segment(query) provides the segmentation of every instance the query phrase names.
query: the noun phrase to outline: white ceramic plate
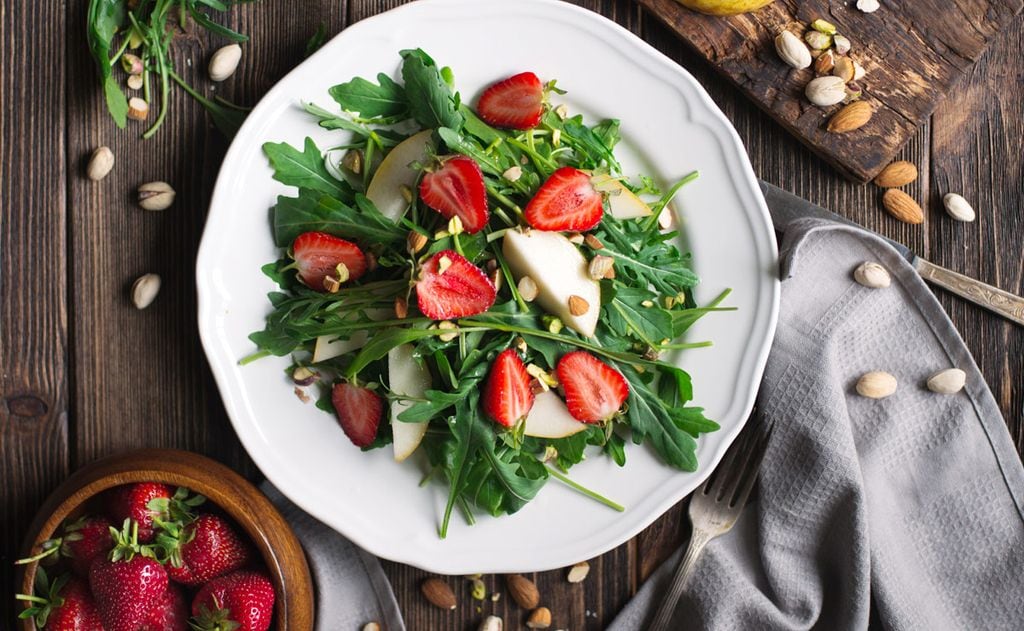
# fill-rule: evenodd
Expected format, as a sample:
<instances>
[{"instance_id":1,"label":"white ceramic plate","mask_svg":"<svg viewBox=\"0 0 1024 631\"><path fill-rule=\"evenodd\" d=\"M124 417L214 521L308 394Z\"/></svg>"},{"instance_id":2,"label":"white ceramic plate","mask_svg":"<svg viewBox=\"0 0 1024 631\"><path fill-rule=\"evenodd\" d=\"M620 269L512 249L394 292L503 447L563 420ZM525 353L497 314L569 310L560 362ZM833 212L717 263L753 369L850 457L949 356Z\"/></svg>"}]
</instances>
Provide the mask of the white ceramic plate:
<instances>
[{"instance_id":1,"label":"white ceramic plate","mask_svg":"<svg viewBox=\"0 0 1024 631\"><path fill-rule=\"evenodd\" d=\"M597 14L554 0L422 0L357 23L340 34L276 85L251 113L228 152L218 179L198 257L199 326L205 350L229 415L244 446L267 477L295 503L375 555L445 574L545 570L591 558L628 540L700 484L718 462L749 414L773 335L777 313L776 246L767 211L741 143L731 125L691 75L631 33ZM723 428L699 440L700 471L688 475L663 465L648 448L630 444L624 469L603 457L592 458L571 470L574 479L627 506L624 513L615 512L551 480L530 505L511 517L480 517L472 528L456 515L445 541L436 536L446 497L444 485L416 486L423 472L412 461L396 465L389 448L363 454L346 439L333 417L297 400L283 372L288 359L268 358L243 367L237 361L254 350L246 335L263 327L272 282L261 274L259 266L276 258L267 212L286 187L274 181L260 145L265 141L286 141L299 147L308 134L323 148L338 142L340 132L320 130L298 106L301 100L331 106L327 88L356 76L372 77L383 70L397 76L400 49L422 47L442 65L451 66L464 99L473 103L480 90L495 80L528 69L569 91L559 100L591 121L612 117L622 119L621 159L627 174L649 173L665 186L694 169L702 176L683 190L676 204L702 281L696 296L701 303L732 287L728 303L739 310L706 317L692 329L691 340L713 340L715 347L686 352L677 361L692 373L696 399Z\"/></svg>"}]
</instances>

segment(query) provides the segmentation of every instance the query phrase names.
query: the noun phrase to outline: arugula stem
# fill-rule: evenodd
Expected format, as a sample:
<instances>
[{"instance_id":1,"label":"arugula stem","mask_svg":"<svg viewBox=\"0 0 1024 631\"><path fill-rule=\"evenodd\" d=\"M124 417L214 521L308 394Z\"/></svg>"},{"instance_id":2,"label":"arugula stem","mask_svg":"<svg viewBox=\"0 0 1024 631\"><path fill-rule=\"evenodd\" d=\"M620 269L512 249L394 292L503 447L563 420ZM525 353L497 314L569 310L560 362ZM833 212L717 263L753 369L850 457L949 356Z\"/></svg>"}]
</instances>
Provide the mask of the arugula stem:
<instances>
[{"instance_id":1,"label":"arugula stem","mask_svg":"<svg viewBox=\"0 0 1024 631\"><path fill-rule=\"evenodd\" d=\"M704 341L702 342L667 344L663 344L655 345L655 347L661 350L680 350L710 347L714 344L710 341Z\"/></svg>"},{"instance_id":2,"label":"arugula stem","mask_svg":"<svg viewBox=\"0 0 1024 631\"><path fill-rule=\"evenodd\" d=\"M693 171L674 184L662 197L655 205L654 212L647 219L644 227L645 231L650 232L657 228L660 214L672 200L681 188L699 177L699 171Z\"/></svg>"},{"instance_id":3,"label":"arugula stem","mask_svg":"<svg viewBox=\"0 0 1024 631\"><path fill-rule=\"evenodd\" d=\"M519 292L513 276L502 253L494 242L489 245L493 245L492 250L502 272L508 286L521 312L528 312L529 308Z\"/></svg>"},{"instance_id":4,"label":"arugula stem","mask_svg":"<svg viewBox=\"0 0 1024 631\"><path fill-rule=\"evenodd\" d=\"M429 471L425 473L418 485L420 487L424 487L433 477L440 468L440 465L434 465Z\"/></svg>"},{"instance_id":5,"label":"arugula stem","mask_svg":"<svg viewBox=\"0 0 1024 631\"><path fill-rule=\"evenodd\" d=\"M492 184L487 181L486 186L488 194L511 211L521 220L525 221L523 213L517 204L503 194ZM503 215L499 215L512 227L518 225Z\"/></svg>"},{"instance_id":6,"label":"arugula stem","mask_svg":"<svg viewBox=\"0 0 1024 631\"><path fill-rule=\"evenodd\" d=\"M571 488L584 495L594 500L619 512L625 512L625 507L602 495L585 487L574 481L550 465L545 465L551 475Z\"/></svg>"},{"instance_id":7,"label":"arugula stem","mask_svg":"<svg viewBox=\"0 0 1024 631\"><path fill-rule=\"evenodd\" d=\"M265 357L270 356L271 352L264 350L260 350L242 358L238 363L240 366L244 366L257 360Z\"/></svg>"},{"instance_id":8,"label":"arugula stem","mask_svg":"<svg viewBox=\"0 0 1024 631\"><path fill-rule=\"evenodd\" d=\"M158 130L165 119L168 110L169 102L170 83L166 61L166 51L163 51L158 57L158 67L160 72L161 84L161 105L159 114L154 124L141 136L145 139L152 137Z\"/></svg>"},{"instance_id":9,"label":"arugula stem","mask_svg":"<svg viewBox=\"0 0 1024 631\"><path fill-rule=\"evenodd\" d=\"M476 522L470 507L468 503L464 498L460 496L458 500L460 509L462 513L464 518L469 526L473 526Z\"/></svg>"},{"instance_id":10,"label":"arugula stem","mask_svg":"<svg viewBox=\"0 0 1024 631\"><path fill-rule=\"evenodd\" d=\"M540 154L530 146L514 138L509 138L508 142L528 155L535 163L539 170L545 171L547 170L552 171L558 168L558 164L546 157Z\"/></svg>"}]
</instances>

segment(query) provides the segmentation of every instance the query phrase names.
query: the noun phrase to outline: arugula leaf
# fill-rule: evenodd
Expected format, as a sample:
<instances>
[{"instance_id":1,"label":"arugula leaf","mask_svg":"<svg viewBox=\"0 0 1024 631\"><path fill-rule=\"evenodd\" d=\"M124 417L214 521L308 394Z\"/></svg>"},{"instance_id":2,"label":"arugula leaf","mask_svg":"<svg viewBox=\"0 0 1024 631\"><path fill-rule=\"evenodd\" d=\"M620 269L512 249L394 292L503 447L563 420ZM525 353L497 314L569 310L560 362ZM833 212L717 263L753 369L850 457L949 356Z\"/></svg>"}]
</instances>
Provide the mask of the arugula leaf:
<instances>
[{"instance_id":1,"label":"arugula leaf","mask_svg":"<svg viewBox=\"0 0 1024 631\"><path fill-rule=\"evenodd\" d=\"M454 93L445 81L435 63L426 53L419 49L400 51L403 61L401 70L408 102L410 114L423 128L436 129L444 127L459 131L463 123L463 118L459 111L458 93Z\"/></svg>"},{"instance_id":2,"label":"arugula leaf","mask_svg":"<svg viewBox=\"0 0 1024 631\"><path fill-rule=\"evenodd\" d=\"M422 338L443 334L446 330L438 329L394 328L382 328L377 331L360 350L349 366L346 377L351 380L365 367L370 363L387 355L390 350L403 344L413 342Z\"/></svg>"},{"instance_id":3,"label":"arugula leaf","mask_svg":"<svg viewBox=\"0 0 1024 631\"><path fill-rule=\"evenodd\" d=\"M731 289L726 289L707 305L704 307L697 307L681 310L672 311L672 337L679 337L698 320L705 315L712 312L721 311L736 311L735 307L718 307L731 292Z\"/></svg>"},{"instance_id":4,"label":"arugula leaf","mask_svg":"<svg viewBox=\"0 0 1024 631\"><path fill-rule=\"evenodd\" d=\"M630 226L628 222L616 220L606 214L597 233L605 246L600 253L615 258L616 274L624 272L635 281L629 285L651 286L664 295L675 296L696 285L700 280L685 264L682 254L670 241L675 236L671 233L651 236L635 225Z\"/></svg>"},{"instance_id":5,"label":"arugula leaf","mask_svg":"<svg viewBox=\"0 0 1024 631\"><path fill-rule=\"evenodd\" d=\"M288 185L319 191L340 198L349 194L350 188L332 176L326 169L322 155L312 138L307 137L302 152L286 143L264 143L263 148L274 170L274 179Z\"/></svg>"},{"instance_id":6,"label":"arugula leaf","mask_svg":"<svg viewBox=\"0 0 1024 631\"><path fill-rule=\"evenodd\" d=\"M377 76L379 84L375 84L359 76L348 82L331 87L328 94L345 110L359 113L364 118L406 118L409 107L404 88L396 83L387 74L381 73Z\"/></svg>"},{"instance_id":7,"label":"arugula leaf","mask_svg":"<svg viewBox=\"0 0 1024 631\"><path fill-rule=\"evenodd\" d=\"M196 23L213 33L224 37L232 41L239 43L248 41L249 37L233 30L212 20L205 12L198 10L193 6L188 10L192 18ZM221 5L224 8L216 7L219 10L226 10L227 6Z\"/></svg>"},{"instance_id":8,"label":"arugula leaf","mask_svg":"<svg viewBox=\"0 0 1024 631\"><path fill-rule=\"evenodd\" d=\"M125 21L125 3L121 0L91 0L87 11L87 38L90 49L100 71L107 107L117 126L122 129L126 126L128 107L126 98L112 73L111 54L113 39Z\"/></svg>"},{"instance_id":9,"label":"arugula leaf","mask_svg":"<svg viewBox=\"0 0 1024 631\"><path fill-rule=\"evenodd\" d=\"M405 232L396 224L385 217L361 194L355 194L356 209L331 196L307 189L300 189L298 197L280 196L272 212L275 243L280 247L288 247L297 236L305 232L316 231L324 232L365 244L391 244L405 240Z\"/></svg>"},{"instance_id":10,"label":"arugula leaf","mask_svg":"<svg viewBox=\"0 0 1024 631\"><path fill-rule=\"evenodd\" d=\"M657 295L649 290L623 285L619 285L611 302L605 309L608 325L619 335L633 335L649 346L656 346L666 339L671 339L673 321L671 313L657 305ZM651 306L643 306L645 302Z\"/></svg>"},{"instance_id":11,"label":"arugula leaf","mask_svg":"<svg viewBox=\"0 0 1024 631\"><path fill-rule=\"evenodd\" d=\"M632 432L633 442L639 444L647 440L667 464L685 471L695 471L697 467L696 450L696 443L693 437L678 426L664 403L642 380L637 372L630 366L624 363L614 362L619 371L626 377L630 384L626 416Z\"/></svg>"},{"instance_id":12,"label":"arugula leaf","mask_svg":"<svg viewBox=\"0 0 1024 631\"><path fill-rule=\"evenodd\" d=\"M562 139L574 149L582 158L585 165L594 168L605 162L616 171L620 172L621 168L610 148L606 145L602 138L583 123L581 114L564 121L562 125Z\"/></svg>"},{"instance_id":13,"label":"arugula leaf","mask_svg":"<svg viewBox=\"0 0 1024 631\"><path fill-rule=\"evenodd\" d=\"M327 42L327 26L326 22L321 22L313 35L309 39L306 44L304 52L304 57L307 58L320 49Z\"/></svg>"}]
</instances>

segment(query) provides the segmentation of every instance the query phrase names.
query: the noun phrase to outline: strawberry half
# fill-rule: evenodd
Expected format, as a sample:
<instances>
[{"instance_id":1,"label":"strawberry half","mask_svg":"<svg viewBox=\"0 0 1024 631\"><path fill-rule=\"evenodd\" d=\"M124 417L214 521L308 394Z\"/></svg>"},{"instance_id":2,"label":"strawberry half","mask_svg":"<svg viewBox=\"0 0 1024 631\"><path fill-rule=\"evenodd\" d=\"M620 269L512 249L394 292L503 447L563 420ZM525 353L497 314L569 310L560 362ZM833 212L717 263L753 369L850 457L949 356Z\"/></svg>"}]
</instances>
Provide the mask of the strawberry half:
<instances>
[{"instance_id":1,"label":"strawberry half","mask_svg":"<svg viewBox=\"0 0 1024 631\"><path fill-rule=\"evenodd\" d=\"M422 178L419 189L420 197L425 204L449 219L455 216L459 217L466 232L472 234L478 232L486 225L489 218L487 203L487 194L482 172L478 164L471 158L461 155L455 155L441 159L441 168L425 173Z\"/></svg>"},{"instance_id":2,"label":"strawberry half","mask_svg":"<svg viewBox=\"0 0 1024 631\"><path fill-rule=\"evenodd\" d=\"M512 427L528 414L534 403L534 394L530 385L530 377L524 364L515 350L510 348L499 354L492 365L483 393L483 408L486 414L499 424L506 427Z\"/></svg>"},{"instance_id":3,"label":"strawberry half","mask_svg":"<svg viewBox=\"0 0 1024 631\"><path fill-rule=\"evenodd\" d=\"M249 548L225 520L213 514L203 514L182 529L177 537L159 535L157 541L167 551L170 561L166 568L169 577L176 582L191 586L200 585L216 577L239 569L247 564L251 556Z\"/></svg>"},{"instance_id":4,"label":"strawberry half","mask_svg":"<svg viewBox=\"0 0 1024 631\"><path fill-rule=\"evenodd\" d=\"M561 167L554 172L542 185L528 204L524 212L527 222L536 229L548 231L583 231L592 229L599 224L603 216L603 201L601 193L594 188L589 174L571 167Z\"/></svg>"},{"instance_id":5,"label":"strawberry half","mask_svg":"<svg viewBox=\"0 0 1024 631\"><path fill-rule=\"evenodd\" d=\"M372 390L349 383L337 383L332 390L332 402L342 428L344 432L355 445L362 448L367 447L374 442L383 411L383 400L377 393Z\"/></svg>"},{"instance_id":6,"label":"strawberry half","mask_svg":"<svg viewBox=\"0 0 1024 631\"><path fill-rule=\"evenodd\" d=\"M352 243L332 235L320 232L309 232L299 235L293 242L292 253L300 279L309 287L318 291L329 291L324 281L329 277L340 283L356 280L364 274L367 268L365 255L359 247ZM339 274L339 265L344 265L347 270Z\"/></svg>"},{"instance_id":7,"label":"strawberry half","mask_svg":"<svg viewBox=\"0 0 1024 631\"><path fill-rule=\"evenodd\" d=\"M487 88L479 100L477 110L480 117L489 124L498 127L516 129L531 129L539 124L543 113L544 91L540 80L533 72L523 72L496 83Z\"/></svg>"},{"instance_id":8,"label":"strawberry half","mask_svg":"<svg viewBox=\"0 0 1024 631\"><path fill-rule=\"evenodd\" d=\"M496 287L482 270L461 255L451 250L446 250L437 253L421 265L420 280L416 283L417 301L420 311L429 318L436 320L466 317L483 313L494 303L496 296Z\"/></svg>"},{"instance_id":9,"label":"strawberry half","mask_svg":"<svg viewBox=\"0 0 1024 631\"><path fill-rule=\"evenodd\" d=\"M171 499L172 491L170 487L164 484L152 482L143 482L117 487L111 491L107 501L108 512L113 523L118 524L129 518L138 524L138 541L145 543L150 542L154 536L154 517L159 517L159 512L150 507L150 503L154 500Z\"/></svg>"},{"instance_id":10,"label":"strawberry half","mask_svg":"<svg viewBox=\"0 0 1024 631\"><path fill-rule=\"evenodd\" d=\"M558 379L564 391L567 406L572 416L578 420L589 423L606 421L616 414L626 400L629 390L625 378L616 370L586 351L574 351L563 356L558 363L556 370Z\"/></svg>"},{"instance_id":11,"label":"strawberry half","mask_svg":"<svg viewBox=\"0 0 1024 631\"><path fill-rule=\"evenodd\" d=\"M272 622L275 594L273 586L269 579L261 573L245 571L240 571L212 580L201 588L193 600L191 610L195 619L194 628L199 631L219 631L223 629L233 629L237 631L266 631Z\"/></svg>"}]
</instances>

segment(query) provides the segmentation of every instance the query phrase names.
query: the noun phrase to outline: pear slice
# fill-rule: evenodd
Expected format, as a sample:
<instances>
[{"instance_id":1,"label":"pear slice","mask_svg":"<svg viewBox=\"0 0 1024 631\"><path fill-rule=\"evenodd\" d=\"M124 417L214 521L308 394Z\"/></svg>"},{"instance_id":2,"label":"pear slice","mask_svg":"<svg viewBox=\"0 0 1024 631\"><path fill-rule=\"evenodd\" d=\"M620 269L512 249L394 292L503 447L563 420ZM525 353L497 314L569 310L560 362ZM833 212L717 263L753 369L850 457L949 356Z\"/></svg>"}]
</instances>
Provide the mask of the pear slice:
<instances>
[{"instance_id":1,"label":"pear slice","mask_svg":"<svg viewBox=\"0 0 1024 631\"><path fill-rule=\"evenodd\" d=\"M420 172L410 167L413 162L424 162L428 157L427 152L432 130L426 130L409 137L394 147L385 157L371 179L365 195L383 215L394 221L398 221L409 206L409 202L403 193L403 189L412 190Z\"/></svg>"},{"instance_id":2,"label":"pear slice","mask_svg":"<svg viewBox=\"0 0 1024 631\"><path fill-rule=\"evenodd\" d=\"M608 174L598 174L591 177L591 183L596 190L607 195L609 213L617 219L630 219L648 216L652 214L651 208L617 179Z\"/></svg>"},{"instance_id":3,"label":"pear slice","mask_svg":"<svg viewBox=\"0 0 1024 631\"><path fill-rule=\"evenodd\" d=\"M576 246L560 233L535 230L522 231L508 230L503 237L503 253L511 270L517 281L524 276L529 276L538 287L537 302L548 312L558 317L567 325L586 337L592 337L597 324L600 306L600 284L589 277L587 261ZM578 296L586 302L587 310L580 315L572 315L569 306L570 296Z\"/></svg>"},{"instance_id":4,"label":"pear slice","mask_svg":"<svg viewBox=\"0 0 1024 631\"><path fill-rule=\"evenodd\" d=\"M432 384L431 377L428 369L416 361L413 356L414 346L409 343L392 348L388 353L389 367L389 386L394 393L410 397L422 397ZM417 449L428 427L429 422L411 423L398 420L398 415L412 406L412 402L396 400L391 402L391 421L393 436L394 460L401 463Z\"/></svg>"},{"instance_id":5,"label":"pear slice","mask_svg":"<svg viewBox=\"0 0 1024 631\"><path fill-rule=\"evenodd\" d=\"M538 394L535 398L534 404L526 418L524 430L525 435L542 438L561 438L575 434L587 428L586 424L575 419L570 413L566 405L554 391L545 391Z\"/></svg>"},{"instance_id":6,"label":"pear slice","mask_svg":"<svg viewBox=\"0 0 1024 631\"><path fill-rule=\"evenodd\" d=\"M348 339L338 339L332 335L323 335L318 337L315 344L312 360L313 363L324 361L361 348L365 345L368 338L368 331L361 330L353 332ZM394 316L392 311L380 309L381 310L367 310L367 314L371 320L384 320Z\"/></svg>"}]
</instances>

